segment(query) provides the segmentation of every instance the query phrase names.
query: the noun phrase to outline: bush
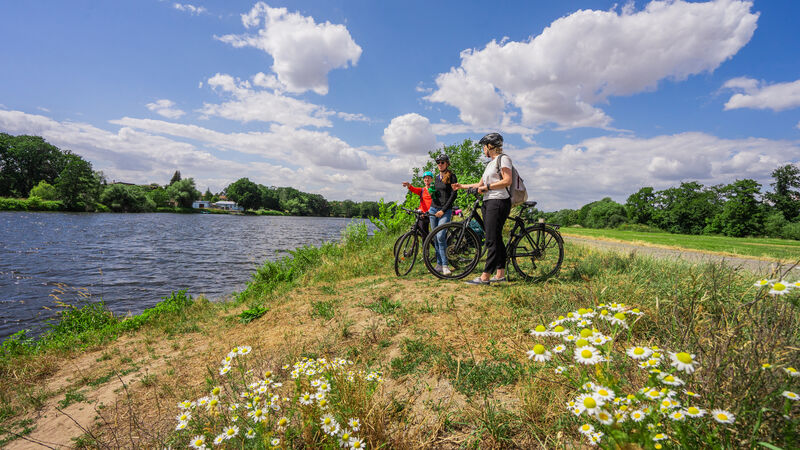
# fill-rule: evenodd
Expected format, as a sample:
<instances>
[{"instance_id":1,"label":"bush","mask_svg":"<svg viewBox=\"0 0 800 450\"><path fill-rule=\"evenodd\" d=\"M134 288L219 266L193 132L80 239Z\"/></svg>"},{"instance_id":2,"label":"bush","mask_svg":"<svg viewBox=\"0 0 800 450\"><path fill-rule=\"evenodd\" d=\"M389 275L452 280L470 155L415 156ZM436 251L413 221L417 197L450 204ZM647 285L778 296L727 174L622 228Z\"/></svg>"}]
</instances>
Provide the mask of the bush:
<instances>
[{"instance_id":1,"label":"bush","mask_svg":"<svg viewBox=\"0 0 800 450\"><path fill-rule=\"evenodd\" d=\"M55 187L43 180L36 185L36 186L32 188L30 192L29 197L38 197L43 200L57 200L57 192Z\"/></svg>"},{"instance_id":2,"label":"bush","mask_svg":"<svg viewBox=\"0 0 800 450\"><path fill-rule=\"evenodd\" d=\"M778 211L774 211L766 216L764 223L764 234L769 237L778 238L783 237L783 229L789 222L785 218L782 212Z\"/></svg>"},{"instance_id":3,"label":"bush","mask_svg":"<svg viewBox=\"0 0 800 450\"><path fill-rule=\"evenodd\" d=\"M781 238L787 239L800 240L800 222L794 222L792 223L786 223L781 230Z\"/></svg>"}]
</instances>

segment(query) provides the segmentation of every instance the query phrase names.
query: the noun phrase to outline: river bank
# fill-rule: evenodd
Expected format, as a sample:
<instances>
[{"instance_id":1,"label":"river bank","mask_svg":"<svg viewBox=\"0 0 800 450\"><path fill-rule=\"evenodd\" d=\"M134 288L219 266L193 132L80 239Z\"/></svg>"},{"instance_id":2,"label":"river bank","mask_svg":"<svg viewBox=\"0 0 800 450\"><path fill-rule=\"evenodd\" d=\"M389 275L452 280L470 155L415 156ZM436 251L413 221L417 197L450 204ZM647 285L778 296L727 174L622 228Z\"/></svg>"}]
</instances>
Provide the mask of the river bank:
<instances>
[{"instance_id":1,"label":"river bank","mask_svg":"<svg viewBox=\"0 0 800 450\"><path fill-rule=\"evenodd\" d=\"M360 383L345 395L338 381L331 393L331 411L342 424L354 415L361 421L358 433L373 448L385 443L394 448L515 447L519 448L575 446L586 439L577 431L582 422L604 427L593 418L570 414L563 405L580 392L582 366L570 368L553 353L549 363L536 363L525 354L537 343L554 344L553 337L533 338L528 331L581 308L622 302L642 310L643 316L628 315L629 329L604 348L624 351L616 360L624 365L602 364L606 383L616 382L617 392L637 395L636 387L648 379L647 372L625 362L624 349L635 344L657 345L668 351L689 351L701 362L694 376L680 375L689 389L702 395L696 404L706 409L726 408L737 417L734 424L719 424L708 416L679 428L666 418L658 418L673 445L709 445L703 438L733 448L757 438L785 448L796 444L797 403L787 403L790 423L776 415L756 416L756 404L784 411L780 389L797 389L797 379L784 375L784 369L800 362L796 350L799 315L787 297L764 296L753 285L753 275L721 264L692 264L602 251L567 242L567 257L560 276L544 284L513 283L489 288L439 281L417 268L406 278L395 277L391 270L393 236L352 229L342 243L298 250L289 258L263 265L243 291L229 302L213 303L203 299L173 300L134 329L102 332L88 330L72 340L37 353L4 356L0 369L2 426L24 436L0 435L7 448L24 448L32 439L59 445L128 447L183 446L202 429L205 408L194 407L186 432L176 431L177 403L212 395L217 385L225 394L239 376L226 377L221 359L236 347L232 374L250 367L259 378L269 369L289 401L257 427L264 442L279 436L287 444L328 445L320 426L303 425L315 412L294 405L292 365L303 358L351 359L355 371L381 371L380 380ZM253 420L244 412L233 422L227 409L219 411L206 442L231 423L238 423L240 436ZM677 435L677 430L693 426L703 437ZM638 434L620 426L628 434L604 437L620 441ZM275 422L284 414L292 423L281 429ZM774 365L774 373L761 370L764 361ZM253 441L235 439L236 445L250 446ZM561 364L572 377L554 371ZM759 348L746 344L758 338ZM594 325L605 330L603 320Z\"/></svg>"}]
</instances>

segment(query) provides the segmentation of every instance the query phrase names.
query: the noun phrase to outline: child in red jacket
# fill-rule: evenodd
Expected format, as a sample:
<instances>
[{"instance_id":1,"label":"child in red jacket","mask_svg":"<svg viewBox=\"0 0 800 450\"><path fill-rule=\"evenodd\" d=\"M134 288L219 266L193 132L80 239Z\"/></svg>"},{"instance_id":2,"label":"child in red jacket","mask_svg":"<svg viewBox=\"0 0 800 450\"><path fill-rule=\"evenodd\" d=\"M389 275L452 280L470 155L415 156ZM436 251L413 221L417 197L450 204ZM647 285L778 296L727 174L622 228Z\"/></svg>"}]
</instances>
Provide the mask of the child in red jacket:
<instances>
[{"instance_id":1,"label":"child in red jacket","mask_svg":"<svg viewBox=\"0 0 800 450\"><path fill-rule=\"evenodd\" d=\"M403 182L402 185L415 194L420 196L420 204L418 209L423 212L428 212L432 202L432 192L434 188L432 185L433 175L429 170L423 173L423 181L425 186L421 188L412 186L410 182ZM423 220L421 219L418 224L423 231L423 235L427 235L429 228L429 223L427 219Z\"/></svg>"}]
</instances>

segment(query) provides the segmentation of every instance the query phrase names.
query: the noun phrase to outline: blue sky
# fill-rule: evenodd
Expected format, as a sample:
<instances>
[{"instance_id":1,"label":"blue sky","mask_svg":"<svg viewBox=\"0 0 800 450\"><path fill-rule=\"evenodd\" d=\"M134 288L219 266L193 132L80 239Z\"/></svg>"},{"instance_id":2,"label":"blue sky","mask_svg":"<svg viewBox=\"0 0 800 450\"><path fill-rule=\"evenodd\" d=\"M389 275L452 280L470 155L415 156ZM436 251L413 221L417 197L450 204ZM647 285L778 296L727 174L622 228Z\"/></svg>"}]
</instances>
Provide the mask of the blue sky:
<instances>
[{"instance_id":1,"label":"blue sky","mask_svg":"<svg viewBox=\"0 0 800 450\"><path fill-rule=\"evenodd\" d=\"M771 171L782 164L800 162L800 2L723 0L703 2L511 1L506 2L321 0L315 1L44 1L0 3L4 25L0 30L0 131L12 134L35 134L87 158L111 180L166 183L175 170L195 179L198 189L218 191L242 176L266 185L291 186L335 200L401 199L411 168L423 165L429 150L499 130L506 138L506 150L526 180L531 196L546 210L574 208L609 195L620 203L643 185L660 189L695 180L708 186L751 177L769 189Z\"/></svg>"}]
</instances>

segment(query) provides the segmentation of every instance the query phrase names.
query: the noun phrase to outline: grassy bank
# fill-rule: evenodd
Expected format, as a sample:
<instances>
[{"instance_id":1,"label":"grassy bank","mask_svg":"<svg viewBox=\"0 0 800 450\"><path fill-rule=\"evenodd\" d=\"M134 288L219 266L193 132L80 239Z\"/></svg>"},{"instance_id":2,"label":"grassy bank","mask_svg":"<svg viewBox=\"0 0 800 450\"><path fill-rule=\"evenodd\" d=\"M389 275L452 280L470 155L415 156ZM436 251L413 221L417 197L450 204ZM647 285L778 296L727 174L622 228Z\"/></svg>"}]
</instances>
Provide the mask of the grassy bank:
<instances>
[{"instance_id":1,"label":"grassy bank","mask_svg":"<svg viewBox=\"0 0 800 450\"><path fill-rule=\"evenodd\" d=\"M596 229L567 227L561 229L563 234L573 236L597 238L664 246L691 249L718 253L735 256L746 256L796 262L800 259L800 241L792 240L765 238L737 238L721 236L685 235L660 232L645 232L611 229Z\"/></svg>"},{"instance_id":2,"label":"grassy bank","mask_svg":"<svg viewBox=\"0 0 800 450\"><path fill-rule=\"evenodd\" d=\"M325 414L370 448L538 447L547 448L577 447L589 442L578 430L584 423L604 432L599 444L611 447L637 441L644 447L744 447L766 442L785 448L797 447L798 403L782 396L783 391L799 392L799 378L788 375L788 367L800 368L799 292L769 296L765 288L754 287L752 275L718 265L692 265L603 252L568 243L565 264L557 278L541 284L515 284L486 288L436 280L419 267L401 280L391 270L393 236L380 234L369 239L365 227L350 228L342 243L298 249L289 258L262 266L246 289L225 303L185 298L158 314L152 314L127 330L118 319L72 335L86 338L19 350L5 354L0 365L2 441L11 447L26 442L8 432L53 442L51 419L83 425L61 433L72 445L90 447L185 447L192 437L204 434L207 445L230 425L238 427L228 447L267 448L274 438L279 446L338 447L340 437L326 435ZM592 366L571 361L575 344L554 336L531 336L539 325L555 331L554 319L578 312L593 325L562 322L574 335L593 328L614 340L595 347L613 360ZM572 414L566 407L589 381L617 391L604 409L629 416L623 423L604 425L594 416ZM660 402L645 399L644 386L676 391L669 399L706 410L704 418L675 420L659 414ZM660 375L640 368L624 351L635 346L658 347L664 362L656 367L687 383L682 386L668 386ZM694 355L696 370L689 375L670 366L670 351ZM303 395L324 389L318 379L329 385L323 410L319 398L305 405ZM195 401L184 429L179 432L180 401ZM719 423L709 416L718 407L735 417L732 424ZM600 318L603 311L622 315L621 326ZM629 414L650 407L646 420L634 423ZM251 441L244 436L251 427L258 436ZM688 397L684 390L701 394L698 399ZM562 341L567 351L555 353ZM355 432L349 419L358 419Z\"/></svg>"}]
</instances>

